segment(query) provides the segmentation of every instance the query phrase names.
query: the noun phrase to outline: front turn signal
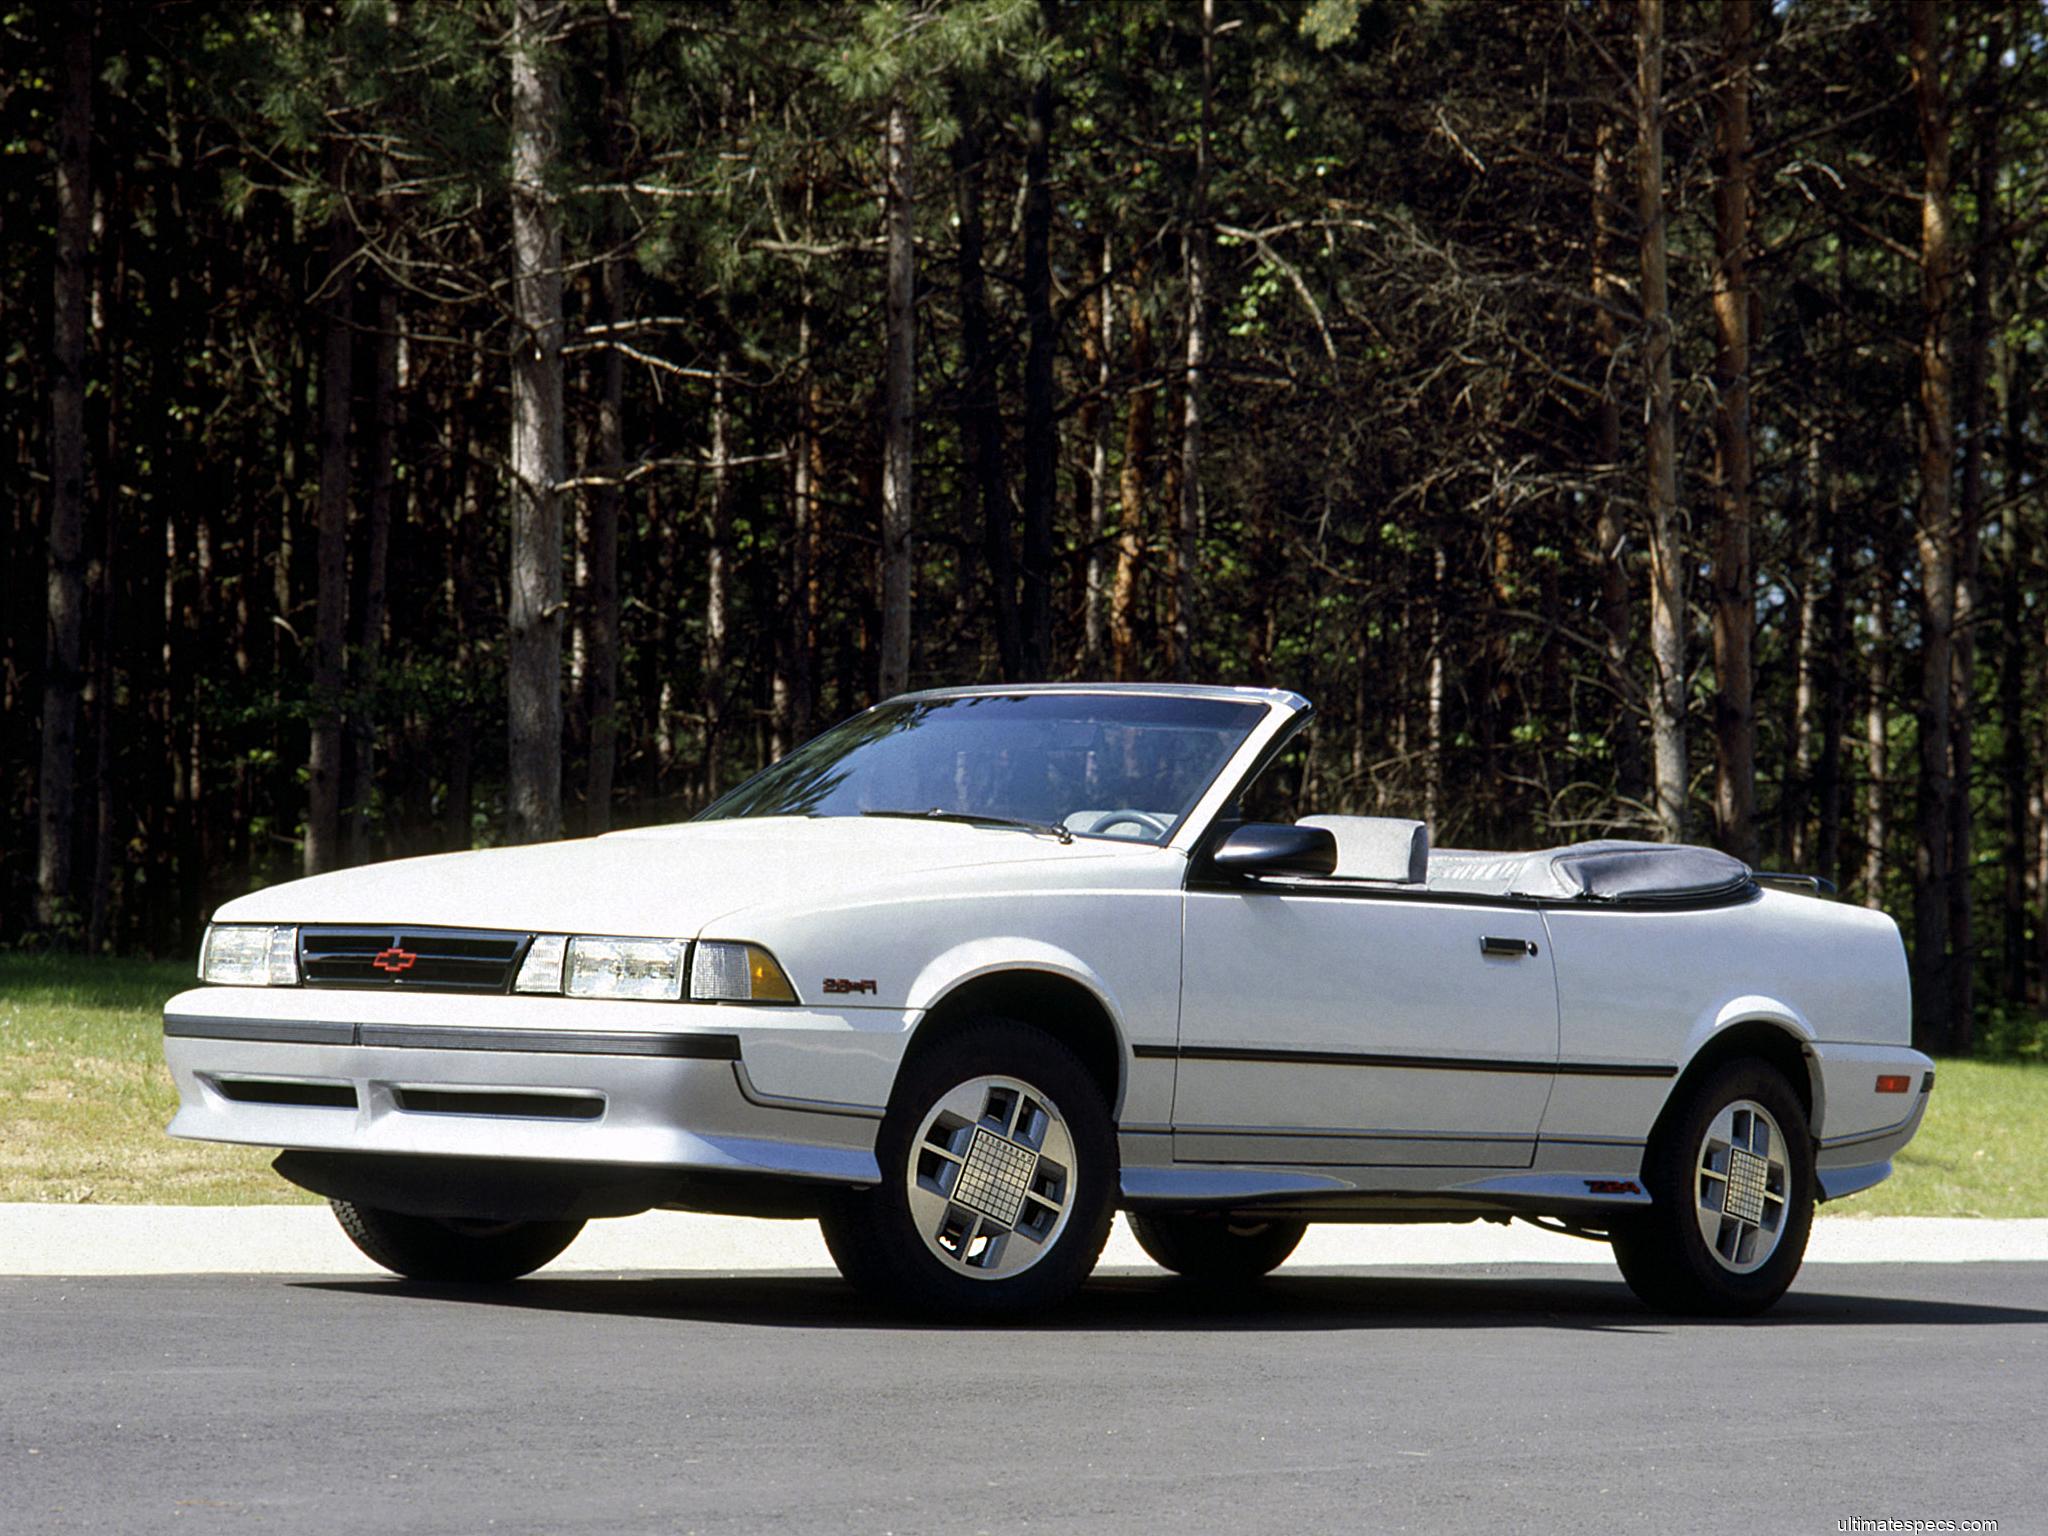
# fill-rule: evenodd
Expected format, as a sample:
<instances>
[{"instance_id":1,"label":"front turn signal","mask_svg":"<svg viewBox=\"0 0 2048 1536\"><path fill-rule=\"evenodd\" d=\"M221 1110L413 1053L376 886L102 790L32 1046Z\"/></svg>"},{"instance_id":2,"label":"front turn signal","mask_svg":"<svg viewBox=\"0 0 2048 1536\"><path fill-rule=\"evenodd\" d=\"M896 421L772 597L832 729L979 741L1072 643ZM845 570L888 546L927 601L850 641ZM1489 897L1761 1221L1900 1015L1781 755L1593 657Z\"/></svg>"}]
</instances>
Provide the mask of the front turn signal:
<instances>
[{"instance_id":1,"label":"front turn signal","mask_svg":"<svg viewBox=\"0 0 2048 1536\"><path fill-rule=\"evenodd\" d=\"M795 988L778 962L765 948L752 943L701 940L694 946L690 982L690 998L703 1001L745 1001L795 1003L799 1001Z\"/></svg>"}]
</instances>

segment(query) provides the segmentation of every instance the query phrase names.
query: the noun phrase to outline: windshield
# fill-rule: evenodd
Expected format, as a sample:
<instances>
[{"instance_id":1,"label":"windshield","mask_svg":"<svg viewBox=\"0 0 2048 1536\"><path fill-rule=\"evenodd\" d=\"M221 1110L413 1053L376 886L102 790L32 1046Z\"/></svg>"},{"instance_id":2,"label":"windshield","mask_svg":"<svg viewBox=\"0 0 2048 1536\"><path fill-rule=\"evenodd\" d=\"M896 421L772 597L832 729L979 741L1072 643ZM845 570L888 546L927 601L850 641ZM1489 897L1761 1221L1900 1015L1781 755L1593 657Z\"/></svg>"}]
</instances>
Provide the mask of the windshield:
<instances>
[{"instance_id":1,"label":"windshield","mask_svg":"<svg viewBox=\"0 0 2048 1536\"><path fill-rule=\"evenodd\" d=\"M815 738L715 802L698 820L774 816L928 815L1060 827L1073 834L1162 843L1210 785L1265 713L1257 702L1144 695L1021 694L909 700L880 705Z\"/></svg>"}]
</instances>

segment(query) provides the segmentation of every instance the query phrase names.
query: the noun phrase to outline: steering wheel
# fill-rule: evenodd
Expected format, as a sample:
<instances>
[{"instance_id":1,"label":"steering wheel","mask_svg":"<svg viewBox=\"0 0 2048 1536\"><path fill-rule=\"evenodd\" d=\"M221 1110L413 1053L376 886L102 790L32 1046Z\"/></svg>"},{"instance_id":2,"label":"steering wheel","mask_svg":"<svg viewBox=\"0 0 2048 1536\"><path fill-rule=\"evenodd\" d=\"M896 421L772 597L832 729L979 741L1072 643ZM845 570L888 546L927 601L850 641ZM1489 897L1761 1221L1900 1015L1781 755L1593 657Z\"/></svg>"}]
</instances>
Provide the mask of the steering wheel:
<instances>
[{"instance_id":1,"label":"steering wheel","mask_svg":"<svg viewBox=\"0 0 2048 1536\"><path fill-rule=\"evenodd\" d=\"M1118 824L1126 823L1139 827L1143 833L1152 837L1164 837L1170 825L1161 817L1141 810L1126 808L1110 812L1097 821L1091 831L1092 835L1105 835L1108 828Z\"/></svg>"}]
</instances>

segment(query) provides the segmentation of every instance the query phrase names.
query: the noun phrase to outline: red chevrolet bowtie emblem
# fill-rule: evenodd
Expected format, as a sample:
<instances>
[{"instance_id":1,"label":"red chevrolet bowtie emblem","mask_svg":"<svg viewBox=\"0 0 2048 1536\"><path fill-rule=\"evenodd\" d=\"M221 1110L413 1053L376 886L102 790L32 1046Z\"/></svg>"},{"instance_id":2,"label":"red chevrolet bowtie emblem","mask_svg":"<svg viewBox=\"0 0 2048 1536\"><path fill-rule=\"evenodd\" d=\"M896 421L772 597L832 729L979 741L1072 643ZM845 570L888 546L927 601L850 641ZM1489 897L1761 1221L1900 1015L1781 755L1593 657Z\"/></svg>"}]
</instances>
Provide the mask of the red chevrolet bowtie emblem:
<instances>
[{"instance_id":1,"label":"red chevrolet bowtie emblem","mask_svg":"<svg viewBox=\"0 0 2048 1536\"><path fill-rule=\"evenodd\" d=\"M395 975L413 966L417 959L417 954L395 946L378 953L372 960L373 967Z\"/></svg>"}]
</instances>

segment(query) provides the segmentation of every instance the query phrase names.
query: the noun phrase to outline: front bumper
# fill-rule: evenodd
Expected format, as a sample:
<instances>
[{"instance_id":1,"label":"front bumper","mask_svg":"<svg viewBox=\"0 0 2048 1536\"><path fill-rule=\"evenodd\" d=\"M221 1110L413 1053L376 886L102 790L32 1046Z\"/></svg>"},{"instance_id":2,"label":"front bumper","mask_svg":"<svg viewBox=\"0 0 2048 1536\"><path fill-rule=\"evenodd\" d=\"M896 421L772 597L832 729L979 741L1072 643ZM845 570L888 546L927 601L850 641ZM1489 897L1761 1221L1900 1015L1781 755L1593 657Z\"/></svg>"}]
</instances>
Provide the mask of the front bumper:
<instances>
[{"instance_id":1,"label":"front bumper","mask_svg":"<svg viewBox=\"0 0 2048 1536\"><path fill-rule=\"evenodd\" d=\"M165 1053L182 1101L169 1133L180 1137L310 1151L418 1158L482 1159L761 1175L845 1185L877 1182L874 1139L909 1020L873 1009L833 1016L808 1010L568 1002L558 999L209 988L183 994L165 1007Z\"/></svg>"}]
</instances>

